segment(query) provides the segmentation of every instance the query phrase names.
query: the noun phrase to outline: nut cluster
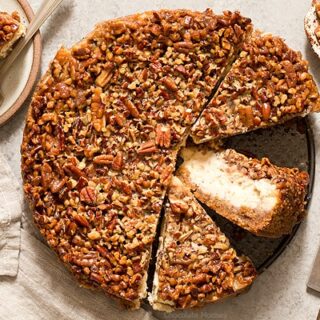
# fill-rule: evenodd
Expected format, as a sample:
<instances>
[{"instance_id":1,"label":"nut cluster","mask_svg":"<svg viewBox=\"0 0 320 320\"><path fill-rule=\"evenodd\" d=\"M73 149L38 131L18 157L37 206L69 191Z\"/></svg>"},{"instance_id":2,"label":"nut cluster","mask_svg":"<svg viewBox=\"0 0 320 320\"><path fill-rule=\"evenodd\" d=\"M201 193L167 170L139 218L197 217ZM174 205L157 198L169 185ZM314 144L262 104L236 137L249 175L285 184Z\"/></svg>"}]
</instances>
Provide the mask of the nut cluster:
<instances>
[{"instance_id":1,"label":"nut cluster","mask_svg":"<svg viewBox=\"0 0 320 320\"><path fill-rule=\"evenodd\" d=\"M272 125L283 122L297 115L305 115L311 111L319 111L320 103L318 91L311 75L308 71L308 63L302 59L301 54L289 49L282 39L266 34L255 33L248 41L244 42L238 59L234 64L215 95L192 129L192 136L195 142L199 143L213 139L217 139Z\"/></svg>"},{"instance_id":2,"label":"nut cluster","mask_svg":"<svg viewBox=\"0 0 320 320\"><path fill-rule=\"evenodd\" d=\"M251 285L256 275L255 268L249 259L243 256L238 256L236 252L230 245L229 241L212 220L186 187L175 177L168 191L169 202L166 208L163 247L159 254L157 271L158 275L158 284L156 301L178 308L191 308L209 302L214 302L224 297L238 293Z\"/></svg>"},{"instance_id":3,"label":"nut cluster","mask_svg":"<svg viewBox=\"0 0 320 320\"><path fill-rule=\"evenodd\" d=\"M250 21L236 13L226 12L221 16L215 15L209 10L203 13L182 10L174 11L165 10L156 12L149 12L106 22L99 25L85 39L68 50L63 48L59 50L48 71L41 80L33 97L29 111L22 146L22 168L25 192L31 203L34 213L34 221L47 241L82 284L103 289L107 292L137 306L139 299L145 296L144 285L153 241L165 191L174 169L177 151L185 138L187 129L192 125L204 106L208 97L248 32L251 28Z\"/></svg>"},{"instance_id":4,"label":"nut cluster","mask_svg":"<svg viewBox=\"0 0 320 320\"><path fill-rule=\"evenodd\" d=\"M19 28L20 21L20 17L18 13L19 12L14 11L11 15L5 12L0 12L0 46L1 46L11 41Z\"/></svg>"}]
</instances>

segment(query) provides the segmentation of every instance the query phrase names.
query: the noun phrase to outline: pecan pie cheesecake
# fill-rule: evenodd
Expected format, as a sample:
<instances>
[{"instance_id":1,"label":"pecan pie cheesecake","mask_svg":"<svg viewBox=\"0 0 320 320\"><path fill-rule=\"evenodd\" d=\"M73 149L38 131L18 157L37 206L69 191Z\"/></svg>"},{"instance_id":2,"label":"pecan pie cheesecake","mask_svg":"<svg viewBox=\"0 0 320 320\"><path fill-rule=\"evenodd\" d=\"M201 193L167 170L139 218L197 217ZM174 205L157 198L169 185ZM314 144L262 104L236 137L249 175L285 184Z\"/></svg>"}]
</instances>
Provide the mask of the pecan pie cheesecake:
<instances>
[{"instance_id":1,"label":"pecan pie cheesecake","mask_svg":"<svg viewBox=\"0 0 320 320\"><path fill-rule=\"evenodd\" d=\"M19 13L15 11L11 15L5 12L0 12L0 59L5 59L12 49L13 45L22 37L25 35L26 27L21 23Z\"/></svg>"},{"instance_id":2,"label":"pecan pie cheesecake","mask_svg":"<svg viewBox=\"0 0 320 320\"><path fill-rule=\"evenodd\" d=\"M263 34L256 32L250 39L243 44L239 57L220 86L216 94L192 128L191 134L195 143L200 143L214 139L218 139L243 133L260 128L267 127L284 122L296 116L306 116L310 111L320 111L320 102L318 90L312 77L308 70L308 62L302 59L301 54L290 49L281 38L268 34Z\"/></svg>"},{"instance_id":3,"label":"pecan pie cheesecake","mask_svg":"<svg viewBox=\"0 0 320 320\"><path fill-rule=\"evenodd\" d=\"M230 245L229 241L210 217L196 200L189 189L177 178L173 176L168 192L168 202L165 209L165 215L161 235L160 245L157 255L157 262L152 294L148 297L154 309L171 312L176 309L183 309L195 307L208 303L216 302L239 293L249 288L256 276L256 270L248 257L238 255L234 248Z\"/></svg>"},{"instance_id":4,"label":"pecan pie cheesecake","mask_svg":"<svg viewBox=\"0 0 320 320\"><path fill-rule=\"evenodd\" d=\"M176 174L194 193L196 198L230 221L258 236L277 237L291 233L292 229L306 214L305 204L308 182L308 174L295 168L283 168L275 166L266 158L260 160L249 158L231 149L216 151L203 147L190 147L183 149L182 154L184 161Z\"/></svg>"},{"instance_id":5,"label":"pecan pie cheesecake","mask_svg":"<svg viewBox=\"0 0 320 320\"><path fill-rule=\"evenodd\" d=\"M251 31L251 22L236 12L225 12L221 15L216 15L209 10L202 13L183 10L163 10L139 14L102 23L82 41L69 49L60 49L35 91L27 117L22 146L22 168L25 192L32 206L35 223L46 240L83 286L101 289L134 308L139 307L140 300L146 296L146 280L152 245L166 189L175 166L177 151L186 138L188 129L195 121L218 82L236 56L239 47Z\"/></svg>"}]
</instances>

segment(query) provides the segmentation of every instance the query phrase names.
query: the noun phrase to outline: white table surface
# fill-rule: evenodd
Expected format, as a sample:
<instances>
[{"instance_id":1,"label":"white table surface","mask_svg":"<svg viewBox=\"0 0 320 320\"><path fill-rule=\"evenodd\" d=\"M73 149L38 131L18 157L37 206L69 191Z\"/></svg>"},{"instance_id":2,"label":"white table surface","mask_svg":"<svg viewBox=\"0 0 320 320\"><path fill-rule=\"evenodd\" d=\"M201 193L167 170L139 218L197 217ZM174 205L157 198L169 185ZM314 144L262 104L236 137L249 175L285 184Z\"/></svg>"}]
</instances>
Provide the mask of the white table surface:
<instances>
[{"instance_id":1,"label":"white table surface","mask_svg":"<svg viewBox=\"0 0 320 320\"><path fill-rule=\"evenodd\" d=\"M43 56L41 68L41 74L45 71L49 62L61 45L69 46L82 38L99 21L151 9L170 8L187 8L201 10L211 7L214 11L219 12L225 9L235 10L239 9L243 15L251 17L255 26L263 30L282 36L292 48L300 50L305 58L309 59L311 71L320 85L320 61L311 50L303 29L303 18L309 7L311 0L217 0L213 1L205 0L94 0L64 0L63 4L59 9L45 24L41 30L43 39ZM318 165L316 172L314 194L308 217L287 249L269 269L259 277L249 293L222 303L205 308L201 313L204 318L211 319L258 319L265 320L270 319L311 320L316 319L320 304L320 295L315 295L306 291L306 284L314 257L320 241L320 215L319 211L320 203L320 185L318 181L320 170ZM17 178L21 180L20 175L20 145L28 101L21 110L10 122L0 129L0 148L9 162ZM311 116L316 145L317 160L320 161L320 114ZM42 0L28 0L35 11ZM179 318L192 318L185 313L179 314Z\"/></svg>"}]
</instances>

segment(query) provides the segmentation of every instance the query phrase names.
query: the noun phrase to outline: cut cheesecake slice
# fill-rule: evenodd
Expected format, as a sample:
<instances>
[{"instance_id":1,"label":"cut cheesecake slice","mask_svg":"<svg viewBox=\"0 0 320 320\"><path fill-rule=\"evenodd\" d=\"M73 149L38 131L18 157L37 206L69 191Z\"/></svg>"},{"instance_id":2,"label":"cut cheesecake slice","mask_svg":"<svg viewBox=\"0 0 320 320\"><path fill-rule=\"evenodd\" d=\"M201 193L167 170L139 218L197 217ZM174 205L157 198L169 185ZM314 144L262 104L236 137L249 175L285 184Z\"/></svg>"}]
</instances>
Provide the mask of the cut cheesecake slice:
<instances>
[{"instance_id":1,"label":"cut cheesecake slice","mask_svg":"<svg viewBox=\"0 0 320 320\"><path fill-rule=\"evenodd\" d=\"M266 34L255 33L251 39L243 44L239 59L235 62L227 76L220 86L215 96L210 102L193 127L191 133L194 142L198 143L240 134L260 128L267 127L284 122L296 116L304 116L312 111L319 111L320 107L319 93L312 77L308 70L308 63L302 59L301 54L290 49L281 38Z\"/></svg>"},{"instance_id":2,"label":"cut cheesecake slice","mask_svg":"<svg viewBox=\"0 0 320 320\"><path fill-rule=\"evenodd\" d=\"M306 215L305 200L308 183L308 174L295 168L281 168L274 165L266 158L259 160L249 158L230 149L216 152L204 147L191 147L183 149L182 154L184 162L179 169L177 175L187 186L191 188L197 198L219 214L241 227L258 236L275 237L291 233L293 227Z\"/></svg>"},{"instance_id":3,"label":"cut cheesecake slice","mask_svg":"<svg viewBox=\"0 0 320 320\"><path fill-rule=\"evenodd\" d=\"M164 222L162 227L160 245L157 255L157 263L152 294L150 295L149 300L155 310L171 312L176 309L186 309L217 301L244 291L251 285L256 276L256 271L251 261L246 256L239 256L230 245L229 241L193 196L190 190L177 178L173 177L168 193L169 200L166 206Z\"/></svg>"},{"instance_id":4,"label":"cut cheesecake slice","mask_svg":"<svg viewBox=\"0 0 320 320\"><path fill-rule=\"evenodd\" d=\"M13 12L11 15L5 12L0 12L0 59L6 58L9 53L12 49L13 45L22 37L25 35L25 31L26 29L24 25L20 21L20 17L18 12Z\"/></svg>"}]
</instances>

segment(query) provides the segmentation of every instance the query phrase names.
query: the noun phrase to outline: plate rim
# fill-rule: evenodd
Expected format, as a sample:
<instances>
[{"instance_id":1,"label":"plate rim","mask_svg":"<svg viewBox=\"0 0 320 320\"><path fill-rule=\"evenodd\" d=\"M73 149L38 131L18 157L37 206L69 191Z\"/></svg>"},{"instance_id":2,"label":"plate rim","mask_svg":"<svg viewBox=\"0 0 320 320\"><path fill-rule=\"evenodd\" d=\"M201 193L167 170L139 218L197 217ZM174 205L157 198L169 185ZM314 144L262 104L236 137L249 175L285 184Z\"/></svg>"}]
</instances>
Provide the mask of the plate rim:
<instances>
[{"instance_id":1,"label":"plate rim","mask_svg":"<svg viewBox=\"0 0 320 320\"><path fill-rule=\"evenodd\" d=\"M38 74L40 69L42 48L40 31L38 31L35 35L33 39L33 58L31 70L27 81L23 89L18 97L14 103L10 106L8 110L3 113L0 117L0 127L7 123L23 105L33 88L37 79ZM29 23L34 16L34 13L30 5L27 0L17 0L17 1L26 15Z\"/></svg>"}]
</instances>

